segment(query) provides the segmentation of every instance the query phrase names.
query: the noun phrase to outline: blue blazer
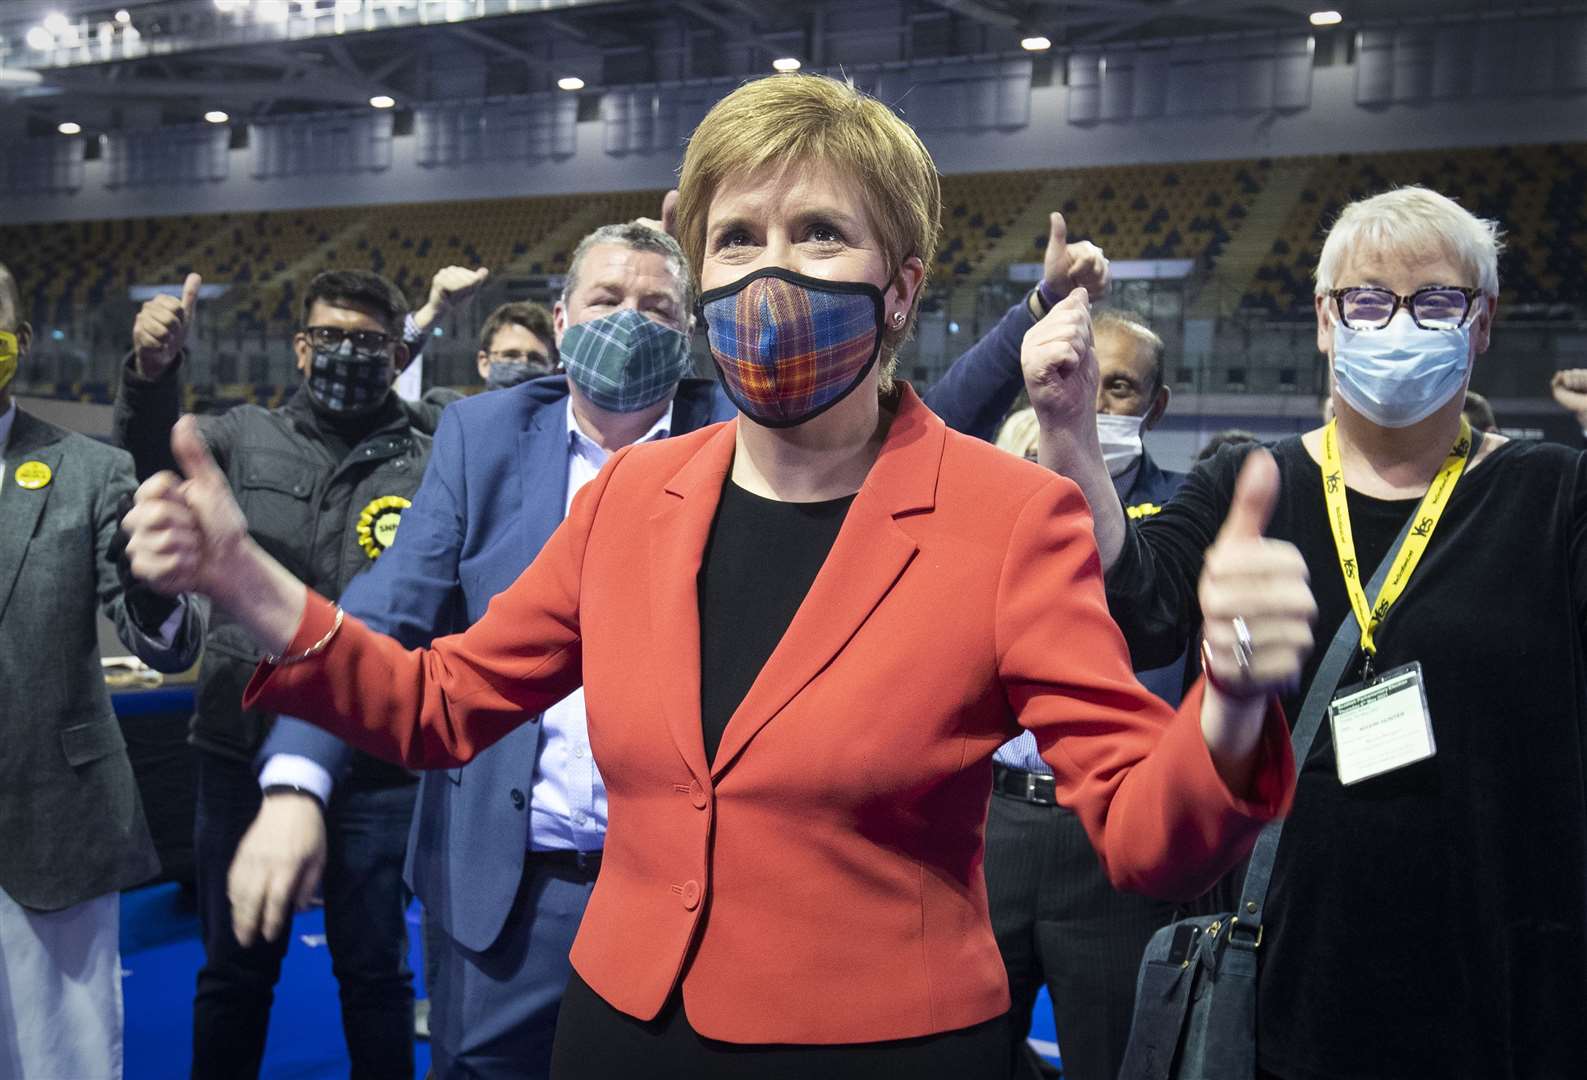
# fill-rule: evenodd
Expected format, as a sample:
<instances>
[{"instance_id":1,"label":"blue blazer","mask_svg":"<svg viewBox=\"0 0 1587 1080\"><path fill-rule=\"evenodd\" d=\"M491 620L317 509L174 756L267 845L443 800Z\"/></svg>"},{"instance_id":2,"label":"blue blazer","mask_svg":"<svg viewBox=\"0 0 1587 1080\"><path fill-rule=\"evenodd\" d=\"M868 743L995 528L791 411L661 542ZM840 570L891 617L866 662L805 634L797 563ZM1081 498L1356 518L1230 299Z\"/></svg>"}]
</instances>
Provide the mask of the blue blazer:
<instances>
[{"instance_id":1,"label":"blue blazer","mask_svg":"<svg viewBox=\"0 0 1587 1080\"><path fill-rule=\"evenodd\" d=\"M339 600L345 611L412 648L466 628L482 616L491 599L522 573L562 521L567 501L566 377L557 375L458 401L445 409L435 434L431 458L412 506L404 511L397 539L368 570L355 578ZM529 832L528 800L542 725L525 723L463 768L423 774L411 831L404 877L442 929L467 949L483 951L499 937L520 882ZM1019 361L1021 340L1035 319L1022 302L949 370L924 399L953 428L989 440L1024 383ZM339 778L351 759L351 747L319 728L289 716L278 719L258 761L283 752L308 757ZM677 435L733 417L737 412L713 381L690 379L681 383L674 401L672 434Z\"/></svg>"}]
</instances>

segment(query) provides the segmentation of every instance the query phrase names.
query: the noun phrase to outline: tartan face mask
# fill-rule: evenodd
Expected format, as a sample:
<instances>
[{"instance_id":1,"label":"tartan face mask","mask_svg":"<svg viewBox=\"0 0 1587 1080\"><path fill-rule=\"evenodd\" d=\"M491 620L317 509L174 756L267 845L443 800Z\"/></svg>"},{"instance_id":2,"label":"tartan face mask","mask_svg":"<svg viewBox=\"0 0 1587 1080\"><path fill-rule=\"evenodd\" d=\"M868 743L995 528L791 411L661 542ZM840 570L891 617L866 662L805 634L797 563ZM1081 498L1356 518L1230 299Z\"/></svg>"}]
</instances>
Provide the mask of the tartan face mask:
<instances>
[{"instance_id":1,"label":"tartan face mask","mask_svg":"<svg viewBox=\"0 0 1587 1080\"><path fill-rule=\"evenodd\" d=\"M882 291L870 283L829 281L774 267L757 271L728 286L705 292L701 298L711 351L727 396L747 417L766 427L791 427L807 422L843 400L863 381L877 360L883 337L885 301Z\"/></svg>"},{"instance_id":2,"label":"tartan face mask","mask_svg":"<svg viewBox=\"0 0 1587 1080\"><path fill-rule=\"evenodd\" d=\"M315 345L306 383L311 397L327 413L344 416L356 416L371 412L385 401L394 378L392 360L384 350L368 351L356 350L350 338L345 338L337 348Z\"/></svg>"},{"instance_id":3,"label":"tartan face mask","mask_svg":"<svg viewBox=\"0 0 1587 1080\"><path fill-rule=\"evenodd\" d=\"M680 331L653 320L632 309L624 308L605 316L567 327L558 351L569 379L594 405L610 412L631 413L658 403L671 395L690 364L688 337Z\"/></svg>"}]
</instances>

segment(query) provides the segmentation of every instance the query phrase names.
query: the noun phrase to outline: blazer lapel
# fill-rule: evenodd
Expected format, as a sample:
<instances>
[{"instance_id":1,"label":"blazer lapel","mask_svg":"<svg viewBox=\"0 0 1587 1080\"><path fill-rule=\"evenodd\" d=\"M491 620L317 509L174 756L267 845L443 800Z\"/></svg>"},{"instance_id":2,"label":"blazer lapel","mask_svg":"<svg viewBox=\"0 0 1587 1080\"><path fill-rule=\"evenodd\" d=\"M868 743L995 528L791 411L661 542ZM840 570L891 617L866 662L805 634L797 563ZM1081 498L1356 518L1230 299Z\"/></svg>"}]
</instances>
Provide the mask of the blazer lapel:
<instances>
[{"instance_id":1,"label":"blazer lapel","mask_svg":"<svg viewBox=\"0 0 1587 1080\"><path fill-rule=\"evenodd\" d=\"M527 533L528 551L538 552L564 519L568 495L568 438L566 398L542 406L535 412L527 428L518 436L518 464L522 485L523 522Z\"/></svg>"},{"instance_id":2,"label":"blazer lapel","mask_svg":"<svg viewBox=\"0 0 1587 1080\"><path fill-rule=\"evenodd\" d=\"M0 619L5 614L28 547L46 503L54 489L63 454L58 432L19 410L13 422L10 444L4 455L5 466L3 478L4 490L0 494ZM53 480L43 488L28 490L16 483L16 467L28 461L40 461L50 469Z\"/></svg>"},{"instance_id":3,"label":"blazer lapel","mask_svg":"<svg viewBox=\"0 0 1587 1080\"><path fill-rule=\"evenodd\" d=\"M832 549L784 635L728 723L711 768L713 778L720 776L752 740L846 645L901 578L918 550L915 541L896 524L897 515L932 509L946 431L942 422L929 412L906 384L891 428L875 463L851 506ZM694 654L698 668L698 621L696 612ZM699 739L698 698L696 694L694 725Z\"/></svg>"},{"instance_id":4,"label":"blazer lapel","mask_svg":"<svg viewBox=\"0 0 1587 1080\"><path fill-rule=\"evenodd\" d=\"M697 582L705 545L732 459L736 440L736 423L729 423L712 436L664 488L661 507L649 519L650 553L649 600L655 668L651 678L661 691L663 713L677 747L697 781L709 787L709 772L702 733L700 635Z\"/></svg>"}]
</instances>

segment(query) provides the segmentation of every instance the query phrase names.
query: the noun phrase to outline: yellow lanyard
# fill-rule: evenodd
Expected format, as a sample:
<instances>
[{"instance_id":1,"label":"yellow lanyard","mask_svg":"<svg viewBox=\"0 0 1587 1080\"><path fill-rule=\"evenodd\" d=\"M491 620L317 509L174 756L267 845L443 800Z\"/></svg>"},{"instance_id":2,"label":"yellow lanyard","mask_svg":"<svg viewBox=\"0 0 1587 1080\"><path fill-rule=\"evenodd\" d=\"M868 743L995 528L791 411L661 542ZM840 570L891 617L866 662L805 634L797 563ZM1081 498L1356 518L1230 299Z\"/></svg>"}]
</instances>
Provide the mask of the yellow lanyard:
<instances>
[{"instance_id":1,"label":"yellow lanyard","mask_svg":"<svg viewBox=\"0 0 1587 1080\"><path fill-rule=\"evenodd\" d=\"M1336 432L1337 421L1330 421L1323 431L1322 477L1331 528L1351 605L1362 632L1361 646L1369 664L1376 651L1374 633L1407 585L1464 470L1471 447L1471 430L1468 421L1462 416L1459 435L1416 510L1416 519L1399 550L1393 556L1394 562L1374 604L1370 607L1361 581L1351 527Z\"/></svg>"}]
</instances>

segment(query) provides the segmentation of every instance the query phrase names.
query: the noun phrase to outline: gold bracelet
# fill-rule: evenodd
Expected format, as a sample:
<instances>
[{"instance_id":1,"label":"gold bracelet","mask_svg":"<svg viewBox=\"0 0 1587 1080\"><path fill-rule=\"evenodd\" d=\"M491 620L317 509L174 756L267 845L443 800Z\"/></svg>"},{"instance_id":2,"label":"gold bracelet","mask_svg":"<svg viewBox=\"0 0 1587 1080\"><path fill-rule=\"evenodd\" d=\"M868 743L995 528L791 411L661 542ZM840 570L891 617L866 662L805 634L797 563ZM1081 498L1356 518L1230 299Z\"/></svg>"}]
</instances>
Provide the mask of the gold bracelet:
<instances>
[{"instance_id":1,"label":"gold bracelet","mask_svg":"<svg viewBox=\"0 0 1587 1080\"><path fill-rule=\"evenodd\" d=\"M311 658L324 650L342 626L345 612L338 604L332 628L319 640L306 650L297 654L282 656L267 655L264 659L266 663L278 667L289 666Z\"/></svg>"}]
</instances>

